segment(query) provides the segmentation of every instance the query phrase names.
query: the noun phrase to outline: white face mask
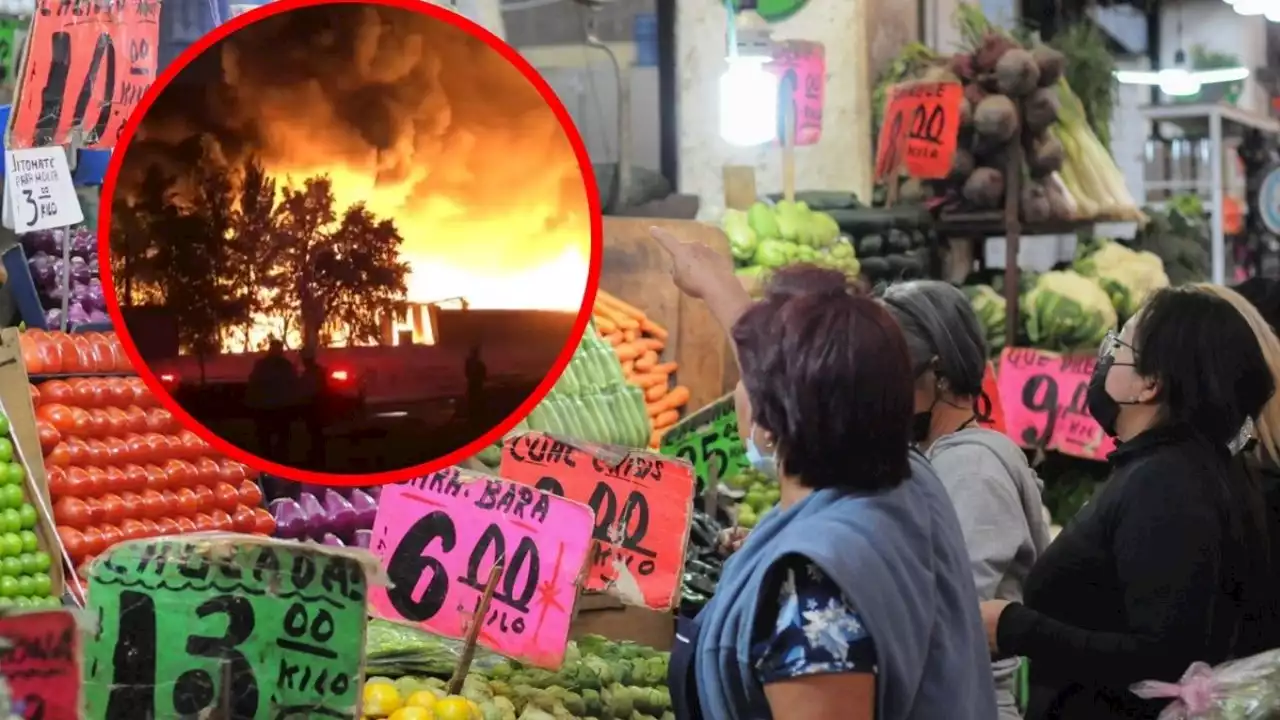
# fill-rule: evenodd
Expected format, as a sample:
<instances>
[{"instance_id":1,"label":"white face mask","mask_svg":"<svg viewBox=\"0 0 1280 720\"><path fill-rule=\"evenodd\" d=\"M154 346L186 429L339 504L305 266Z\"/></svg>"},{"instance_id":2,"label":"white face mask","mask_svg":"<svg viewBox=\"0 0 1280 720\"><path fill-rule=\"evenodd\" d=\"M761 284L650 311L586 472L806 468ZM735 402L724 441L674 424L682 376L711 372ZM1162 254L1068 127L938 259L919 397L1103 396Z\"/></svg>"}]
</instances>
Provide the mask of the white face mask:
<instances>
[{"instance_id":1,"label":"white face mask","mask_svg":"<svg viewBox=\"0 0 1280 720\"><path fill-rule=\"evenodd\" d=\"M777 471L776 454L765 455L755 442L754 435L756 428L753 424L746 440L746 457L753 468L773 480L777 480Z\"/></svg>"}]
</instances>

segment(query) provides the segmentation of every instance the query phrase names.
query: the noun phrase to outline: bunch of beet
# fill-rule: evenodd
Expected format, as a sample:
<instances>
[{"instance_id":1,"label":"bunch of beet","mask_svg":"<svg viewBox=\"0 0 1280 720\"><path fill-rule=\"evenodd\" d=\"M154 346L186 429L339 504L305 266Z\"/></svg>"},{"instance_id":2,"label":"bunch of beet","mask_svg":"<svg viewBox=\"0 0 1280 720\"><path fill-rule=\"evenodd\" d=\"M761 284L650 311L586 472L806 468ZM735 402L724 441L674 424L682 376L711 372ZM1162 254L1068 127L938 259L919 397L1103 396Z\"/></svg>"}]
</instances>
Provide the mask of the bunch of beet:
<instances>
[{"instance_id":1,"label":"bunch of beet","mask_svg":"<svg viewBox=\"0 0 1280 720\"><path fill-rule=\"evenodd\" d=\"M1003 207L1011 168L1011 153L1019 144L1022 150L1021 215L1025 222L1041 222L1051 219L1068 219L1076 215L1075 202L1057 174L1064 161L1064 147L1052 131L1059 113L1058 86L1066 62L1063 54L1042 44L1028 50L1012 38L997 32L989 32L975 52L956 54L949 59L946 69L961 81L965 90L961 106L959 140L950 176L944 185L950 209L962 211L994 210Z\"/></svg>"}]
</instances>

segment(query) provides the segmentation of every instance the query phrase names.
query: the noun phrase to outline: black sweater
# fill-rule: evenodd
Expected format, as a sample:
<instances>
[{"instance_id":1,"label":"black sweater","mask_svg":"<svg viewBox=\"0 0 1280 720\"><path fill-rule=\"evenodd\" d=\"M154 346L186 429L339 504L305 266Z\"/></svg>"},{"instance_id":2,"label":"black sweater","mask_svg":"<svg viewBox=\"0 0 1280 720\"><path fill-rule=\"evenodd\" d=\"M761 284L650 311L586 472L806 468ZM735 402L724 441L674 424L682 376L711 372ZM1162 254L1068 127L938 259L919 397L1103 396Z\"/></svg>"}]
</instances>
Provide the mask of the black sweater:
<instances>
[{"instance_id":1,"label":"black sweater","mask_svg":"<svg viewBox=\"0 0 1280 720\"><path fill-rule=\"evenodd\" d=\"M1231 458L1185 426L1152 429L1111 453L1112 477L1096 498L1076 516L1034 566L1025 584L1025 605L1011 604L1000 617L997 638L1001 653L1030 657L1031 689L1028 720L1107 720L1113 718L1154 718L1167 701L1141 701L1127 689L1141 680L1177 681L1194 660L1216 664L1232 657L1240 647L1239 638L1250 632L1244 607L1268 593L1269 581L1259 555L1266 548L1248 507L1249 497L1237 483Z\"/></svg>"}]
</instances>

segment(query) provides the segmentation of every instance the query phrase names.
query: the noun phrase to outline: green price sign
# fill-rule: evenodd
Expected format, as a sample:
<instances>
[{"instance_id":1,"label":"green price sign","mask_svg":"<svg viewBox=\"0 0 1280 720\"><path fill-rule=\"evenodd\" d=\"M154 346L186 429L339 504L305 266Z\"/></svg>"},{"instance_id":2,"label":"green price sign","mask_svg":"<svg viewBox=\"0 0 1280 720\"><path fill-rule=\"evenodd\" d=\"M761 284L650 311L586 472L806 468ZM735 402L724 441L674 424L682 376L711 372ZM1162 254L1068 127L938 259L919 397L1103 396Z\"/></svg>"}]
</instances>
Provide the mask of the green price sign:
<instances>
[{"instance_id":1,"label":"green price sign","mask_svg":"<svg viewBox=\"0 0 1280 720\"><path fill-rule=\"evenodd\" d=\"M755 9L758 15L767 22L774 23L783 21L793 16L808 4L808 0L756 0ZM734 8L741 12L743 4L742 0L734 0Z\"/></svg>"},{"instance_id":2,"label":"green price sign","mask_svg":"<svg viewBox=\"0 0 1280 720\"><path fill-rule=\"evenodd\" d=\"M734 476L749 466L745 453L745 447L738 433L736 410L732 393L714 402L676 424L662 436L661 452L666 455L683 459L690 463L695 468L699 489L704 489L713 469L721 481Z\"/></svg>"},{"instance_id":3,"label":"green price sign","mask_svg":"<svg viewBox=\"0 0 1280 720\"><path fill-rule=\"evenodd\" d=\"M328 548L240 535L212 535L132 541L114 546L91 566L88 610L98 621L97 634L85 644L86 716L89 720L155 720L177 718L220 717L228 720L357 719L361 689L361 667L367 619L365 567L348 553Z\"/></svg>"}]
</instances>

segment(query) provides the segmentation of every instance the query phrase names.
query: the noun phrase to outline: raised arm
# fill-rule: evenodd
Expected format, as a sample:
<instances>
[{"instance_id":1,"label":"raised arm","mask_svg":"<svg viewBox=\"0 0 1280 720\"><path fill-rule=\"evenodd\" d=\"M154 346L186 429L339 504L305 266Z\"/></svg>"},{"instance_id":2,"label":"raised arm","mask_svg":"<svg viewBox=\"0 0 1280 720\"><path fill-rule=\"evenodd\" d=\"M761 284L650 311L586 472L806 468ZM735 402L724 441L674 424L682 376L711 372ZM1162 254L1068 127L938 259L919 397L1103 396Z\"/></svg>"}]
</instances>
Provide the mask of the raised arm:
<instances>
[{"instance_id":1,"label":"raised arm","mask_svg":"<svg viewBox=\"0 0 1280 720\"><path fill-rule=\"evenodd\" d=\"M704 301L713 315L728 335L734 324L751 305L751 298L734 273L731 260L699 242L683 240L677 235L665 229L652 227L649 234L671 257L673 262L672 273L676 286L687 295Z\"/></svg>"}]
</instances>

